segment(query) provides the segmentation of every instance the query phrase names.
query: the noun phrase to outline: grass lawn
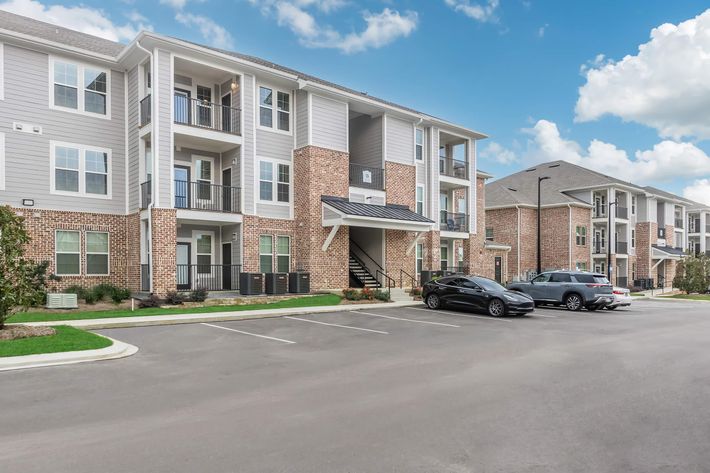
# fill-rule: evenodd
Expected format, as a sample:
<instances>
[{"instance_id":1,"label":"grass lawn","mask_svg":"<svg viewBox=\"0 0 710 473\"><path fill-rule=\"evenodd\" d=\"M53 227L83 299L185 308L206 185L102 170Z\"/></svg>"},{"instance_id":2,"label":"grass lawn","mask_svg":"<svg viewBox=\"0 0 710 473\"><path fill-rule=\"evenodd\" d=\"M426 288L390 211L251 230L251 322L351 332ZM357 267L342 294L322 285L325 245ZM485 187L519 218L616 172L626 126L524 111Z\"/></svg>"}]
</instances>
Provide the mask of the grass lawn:
<instances>
[{"instance_id":1,"label":"grass lawn","mask_svg":"<svg viewBox=\"0 0 710 473\"><path fill-rule=\"evenodd\" d=\"M710 301L710 294L677 294L670 296L665 296L671 298L680 299L699 300Z\"/></svg>"},{"instance_id":2,"label":"grass lawn","mask_svg":"<svg viewBox=\"0 0 710 473\"><path fill-rule=\"evenodd\" d=\"M58 321L143 316L224 312L231 312L264 309L293 308L338 305L341 301L341 296L334 294L299 297L271 303L236 305L215 306L201 307L153 308L137 309L133 311L123 309L115 310L47 313L39 312L29 312L16 314L7 321L11 323L17 323L47 321Z\"/></svg>"},{"instance_id":3,"label":"grass lawn","mask_svg":"<svg viewBox=\"0 0 710 473\"><path fill-rule=\"evenodd\" d=\"M644 293L634 292L633 292L629 294L633 297L644 297L645 295Z\"/></svg>"},{"instance_id":4,"label":"grass lawn","mask_svg":"<svg viewBox=\"0 0 710 473\"><path fill-rule=\"evenodd\" d=\"M112 341L98 335L68 326L57 326L55 335L9 340L0 340L0 357L11 357L15 356L39 354L74 351L100 349L112 345Z\"/></svg>"}]
</instances>

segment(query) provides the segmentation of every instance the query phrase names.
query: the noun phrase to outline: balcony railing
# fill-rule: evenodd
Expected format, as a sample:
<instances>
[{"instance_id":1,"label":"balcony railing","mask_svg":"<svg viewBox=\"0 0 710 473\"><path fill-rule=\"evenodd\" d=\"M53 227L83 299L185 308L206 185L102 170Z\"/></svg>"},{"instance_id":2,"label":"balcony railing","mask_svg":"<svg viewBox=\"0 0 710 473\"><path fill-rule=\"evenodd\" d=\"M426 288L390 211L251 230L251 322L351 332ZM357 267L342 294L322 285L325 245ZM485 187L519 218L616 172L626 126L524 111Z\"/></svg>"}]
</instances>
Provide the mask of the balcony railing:
<instances>
[{"instance_id":1,"label":"balcony railing","mask_svg":"<svg viewBox=\"0 0 710 473\"><path fill-rule=\"evenodd\" d=\"M384 189L384 169L352 163L349 166L349 182L351 186L371 189L382 190Z\"/></svg>"},{"instance_id":2,"label":"balcony railing","mask_svg":"<svg viewBox=\"0 0 710 473\"><path fill-rule=\"evenodd\" d=\"M691 233L699 233L701 228L700 219L689 219L688 222L688 232Z\"/></svg>"},{"instance_id":3,"label":"balcony railing","mask_svg":"<svg viewBox=\"0 0 710 473\"><path fill-rule=\"evenodd\" d=\"M445 211L440 211L440 231L464 232L468 232L469 225L468 224L468 215L461 213L457 213Z\"/></svg>"},{"instance_id":4,"label":"balcony railing","mask_svg":"<svg viewBox=\"0 0 710 473\"><path fill-rule=\"evenodd\" d=\"M140 184L140 194L141 204L140 209L147 209L149 205L152 201L152 182L150 180Z\"/></svg>"},{"instance_id":5,"label":"balcony railing","mask_svg":"<svg viewBox=\"0 0 710 473\"><path fill-rule=\"evenodd\" d=\"M605 242L593 242L593 248L594 254L605 254L607 250L606 251L606 246Z\"/></svg>"},{"instance_id":6,"label":"balcony railing","mask_svg":"<svg viewBox=\"0 0 710 473\"><path fill-rule=\"evenodd\" d=\"M676 218L674 222L674 224L675 228L682 229L684 228L684 220L681 218Z\"/></svg>"},{"instance_id":7,"label":"balcony railing","mask_svg":"<svg viewBox=\"0 0 710 473\"><path fill-rule=\"evenodd\" d=\"M150 292L150 264L140 264L140 288L142 292Z\"/></svg>"},{"instance_id":8,"label":"balcony railing","mask_svg":"<svg viewBox=\"0 0 710 473\"><path fill-rule=\"evenodd\" d=\"M624 207L616 206L615 212L616 218L623 219L628 219L628 208Z\"/></svg>"},{"instance_id":9,"label":"balcony railing","mask_svg":"<svg viewBox=\"0 0 710 473\"><path fill-rule=\"evenodd\" d=\"M213 211L231 213L241 213L240 202L240 188L213 184L201 181L197 182L191 182L179 180L174 180L175 190L175 208L180 209L187 209Z\"/></svg>"},{"instance_id":10,"label":"balcony railing","mask_svg":"<svg viewBox=\"0 0 710 473\"><path fill-rule=\"evenodd\" d=\"M439 157L439 171L441 175L463 179L469 179L469 166L468 162L463 161L451 158Z\"/></svg>"},{"instance_id":11,"label":"balcony railing","mask_svg":"<svg viewBox=\"0 0 710 473\"><path fill-rule=\"evenodd\" d=\"M139 104L140 112L140 125L141 127L151 122L151 95L149 94L141 100Z\"/></svg>"},{"instance_id":12,"label":"balcony railing","mask_svg":"<svg viewBox=\"0 0 710 473\"><path fill-rule=\"evenodd\" d=\"M628 242L617 241L616 244L616 253L619 254L628 254Z\"/></svg>"},{"instance_id":13,"label":"balcony railing","mask_svg":"<svg viewBox=\"0 0 710 473\"><path fill-rule=\"evenodd\" d=\"M441 266L441 271L443 271L444 275L451 274L464 274L468 273L468 268L462 264L456 265L449 265L443 262Z\"/></svg>"},{"instance_id":14,"label":"balcony railing","mask_svg":"<svg viewBox=\"0 0 710 473\"><path fill-rule=\"evenodd\" d=\"M665 228L658 228L657 238L664 239L666 238L666 235Z\"/></svg>"},{"instance_id":15,"label":"balcony railing","mask_svg":"<svg viewBox=\"0 0 710 473\"><path fill-rule=\"evenodd\" d=\"M707 225L706 223L705 229L705 233L706 233L710 234L710 223L708 223Z\"/></svg>"},{"instance_id":16,"label":"balcony railing","mask_svg":"<svg viewBox=\"0 0 710 473\"><path fill-rule=\"evenodd\" d=\"M232 107L200 100L176 93L174 96L174 121L178 124L213 130L238 135L240 134L240 109Z\"/></svg>"},{"instance_id":17,"label":"balcony railing","mask_svg":"<svg viewBox=\"0 0 710 473\"><path fill-rule=\"evenodd\" d=\"M178 264L176 270L177 291L189 291L197 289L205 289L208 291L234 291L239 290L239 276L241 272L242 265L199 264Z\"/></svg>"}]
</instances>

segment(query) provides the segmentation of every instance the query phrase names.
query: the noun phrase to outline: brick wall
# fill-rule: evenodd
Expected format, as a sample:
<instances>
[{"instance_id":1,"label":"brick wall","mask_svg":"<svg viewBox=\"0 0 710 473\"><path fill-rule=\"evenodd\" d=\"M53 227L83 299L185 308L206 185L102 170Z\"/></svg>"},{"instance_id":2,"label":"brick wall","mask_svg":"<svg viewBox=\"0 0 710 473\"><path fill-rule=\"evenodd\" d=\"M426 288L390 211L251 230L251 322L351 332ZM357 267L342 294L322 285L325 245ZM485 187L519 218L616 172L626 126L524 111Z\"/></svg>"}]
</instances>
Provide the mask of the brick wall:
<instances>
[{"instance_id":1,"label":"brick wall","mask_svg":"<svg viewBox=\"0 0 710 473\"><path fill-rule=\"evenodd\" d=\"M514 208L506 208L502 209L488 210L485 212L486 226L493 229L493 241L511 246L511 251L507 253L506 258L507 262L506 267L506 280L512 280L517 274L518 242L517 243L518 224L518 209ZM485 232L485 229L478 229Z\"/></svg>"},{"instance_id":2,"label":"brick wall","mask_svg":"<svg viewBox=\"0 0 710 473\"><path fill-rule=\"evenodd\" d=\"M642 279L651 278L656 279L656 276L651 274L652 259L651 245L657 243L657 223L651 222L640 222L636 224L636 262L637 264L636 279Z\"/></svg>"},{"instance_id":3,"label":"brick wall","mask_svg":"<svg viewBox=\"0 0 710 473\"><path fill-rule=\"evenodd\" d=\"M413 166L391 162L385 162L385 179L386 199L388 204L406 205L411 210L415 210L416 202L416 168Z\"/></svg>"},{"instance_id":4,"label":"brick wall","mask_svg":"<svg viewBox=\"0 0 710 473\"><path fill-rule=\"evenodd\" d=\"M242 261L242 272L260 272L259 247L259 240L261 235L268 235L272 236L274 247L274 259L273 263L274 271L276 268L276 262L275 258L276 250L276 241L275 236L289 236L291 240L291 270L295 270L302 263L296 259L297 252L295 248L299 243L301 236L297 234L295 221L290 220L274 219L265 218L249 215L243 215L243 229L242 242L243 246Z\"/></svg>"},{"instance_id":5,"label":"brick wall","mask_svg":"<svg viewBox=\"0 0 710 473\"><path fill-rule=\"evenodd\" d=\"M591 209L578 207L571 207L572 227L572 269L576 269L578 263L585 263L588 270L592 270L591 250L593 237L592 214ZM581 226L586 227L586 245L576 245L576 227Z\"/></svg>"},{"instance_id":6,"label":"brick wall","mask_svg":"<svg viewBox=\"0 0 710 473\"><path fill-rule=\"evenodd\" d=\"M141 290L140 283L141 246L140 213L136 213L126 216L125 220L126 232L126 287L132 291L137 292Z\"/></svg>"},{"instance_id":7,"label":"brick wall","mask_svg":"<svg viewBox=\"0 0 710 473\"><path fill-rule=\"evenodd\" d=\"M388 204L406 205L411 211L416 209L416 167L399 163L385 162L385 179L386 199ZM416 272L416 251L412 250L409 255L405 252L414 239L414 233L410 232L394 230L385 230L385 269L388 274L397 281L399 281L400 269L413 276Z\"/></svg>"},{"instance_id":8,"label":"brick wall","mask_svg":"<svg viewBox=\"0 0 710 473\"><path fill-rule=\"evenodd\" d=\"M423 245L423 263L422 265L424 270L439 270L441 266L440 253L440 245L441 243L439 231L429 231L419 240Z\"/></svg>"},{"instance_id":9,"label":"brick wall","mask_svg":"<svg viewBox=\"0 0 710 473\"><path fill-rule=\"evenodd\" d=\"M152 253L152 269L153 293L162 297L168 292L176 290L177 278L176 280L177 263L176 256L177 234L177 226L176 209L158 208L151 209L152 229L151 235Z\"/></svg>"}]
</instances>

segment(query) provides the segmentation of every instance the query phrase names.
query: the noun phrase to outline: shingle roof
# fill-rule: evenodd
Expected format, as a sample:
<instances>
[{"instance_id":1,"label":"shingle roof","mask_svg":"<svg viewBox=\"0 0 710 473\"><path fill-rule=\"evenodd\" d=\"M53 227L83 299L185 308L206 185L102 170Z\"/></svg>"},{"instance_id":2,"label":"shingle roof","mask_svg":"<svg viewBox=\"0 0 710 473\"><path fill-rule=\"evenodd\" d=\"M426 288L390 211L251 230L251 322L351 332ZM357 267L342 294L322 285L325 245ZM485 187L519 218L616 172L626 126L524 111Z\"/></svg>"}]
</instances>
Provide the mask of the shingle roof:
<instances>
[{"instance_id":1,"label":"shingle roof","mask_svg":"<svg viewBox=\"0 0 710 473\"><path fill-rule=\"evenodd\" d=\"M70 46L105 55L115 57L125 48L125 45L98 37L23 16L0 10L0 29L8 30L63 44Z\"/></svg>"},{"instance_id":2,"label":"shingle roof","mask_svg":"<svg viewBox=\"0 0 710 473\"><path fill-rule=\"evenodd\" d=\"M434 223L433 221L410 210L407 206L391 204L385 206L352 202L345 198L330 196L322 196L321 201L339 211L348 215L368 217L429 223Z\"/></svg>"},{"instance_id":3,"label":"shingle roof","mask_svg":"<svg viewBox=\"0 0 710 473\"><path fill-rule=\"evenodd\" d=\"M650 193L669 199L675 200L679 200L689 205L694 205L699 203L697 203L685 198L657 188L650 186L645 186L644 189Z\"/></svg>"}]
</instances>

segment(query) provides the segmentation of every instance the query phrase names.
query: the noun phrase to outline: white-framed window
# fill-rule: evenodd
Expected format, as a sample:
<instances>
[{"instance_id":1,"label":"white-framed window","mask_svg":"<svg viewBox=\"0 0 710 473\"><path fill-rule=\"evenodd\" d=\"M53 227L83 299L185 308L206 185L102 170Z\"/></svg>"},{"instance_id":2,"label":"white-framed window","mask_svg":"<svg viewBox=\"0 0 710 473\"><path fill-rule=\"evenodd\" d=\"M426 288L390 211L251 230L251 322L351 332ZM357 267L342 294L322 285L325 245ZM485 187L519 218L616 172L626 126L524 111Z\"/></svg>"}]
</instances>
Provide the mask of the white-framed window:
<instances>
[{"instance_id":1,"label":"white-framed window","mask_svg":"<svg viewBox=\"0 0 710 473\"><path fill-rule=\"evenodd\" d=\"M291 185L291 180L290 165L285 163L267 160L259 160L259 200L263 202L271 202L285 204L289 203L291 199L290 195Z\"/></svg>"},{"instance_id":2,"label":"white-framed window","mask_svg":"<svg viewBox=\"0 0 710 473\"><path fill-rule=\"evenodd\" d=\"M587 263L585 262L580 261L576 263L576 270L579 271L587 271Z\"/></svg>"},{"instance_id":3,"label":"white-framed window","mask_svg":"<svg viewBox=\"0 0 710 473\"><path fill-rule=\"evenodd\" d=\"M576 245L579 246L586 246L587 242L587 227L585 226L577 226L576 229Z\"/></svg>"},{"instance_id":4,"label":"white-framed window","mask_svg":"<svg viewBox=\"0 0 710 473\"><path fill-rule=\"evenodd\" d=\"M88 65L58 58L50 57L49 63L50 75L50 108L80 113L105 118L110 118L110 71L96 66Z\"/></svg>"},{"instance_id":5,"label":"white-framed window","mask_svg":"<svg viewBox=\"0 0 710 473\"><path fill-rule=\"evenodd\" d=\"M631 232L631 248L635 248L636 239L635 236L635 229L632 229Z\"/></svg>"},{"instance_id":6,"label":"white-framed window","mask_svg":"<svg viewBox=\"0 0 710 473\"><path fill-rule=\"evenodd\" d=\"M259 271L262 273L273 273L273 239L271 235L260 235L259 240Z\"/></svg>"},{"instance_id":7,"label":"white-framed window","mask_svg":"<svg viewBox=\"0 0 710 473\"><path fill-rule=\"evenodd\" d=\"M423 216L424 214L424 186L417 185L416 190L416 213Z\"/></svg>"},{"instance_id":8,"label":"white-framed window","mask_svg":"<svg viewBox=\"0 0 710 473\"><path fill-rule=\"evenodd\" d=\"M415 160L423 160L424 152L424 130L420 128L415 128Z\"/></svg>"},{"instance_id":9,"label":"white-framed window","mask_svg":"<svg viewBox=\"0 0 710 473\"><path fill-rule=\"evenodd\" d=\"M632 195L631 198L631 215L636 215L637 197Z\"/></svg>"},{"instance_id":10,"label":"white-framed window","mask_svg":"<svg viewBox=\"0 0 710 473\"><path fill-rule=\"evenodd\" d=\"M51 172L50 177L50 193L55 194L107 199L111 197L111 150L69 143L50 141Z\"/></svg>"},{"instance_id":11,"label":"white-framed window","mask_svg":"<svg viewBox=\"0 0 710 473\"><path fill-rule=\"evenodd\" d=\"M493 227L486 227L485 230L485 239L488 241L493 241L494 239L494 231Z\"/></svg>"},{"instance_id":12,"label":"white-framed window","mask_svg":"<svg viewBox=\"0 0 710 473\"><path fill-rule=\"evenodd\" d=\"M440 254L441 270L445 270L444 271L448 270L448 246L441 246L440 249Z\"/></svg>"},{"instance_id":13,"label":"white-framed window","mask_svg":"<svg viewBox=\"0 0 710 473\"><path fill-rule=\"evenodd\" d=\"M276 247L276 260L277 272L281 273L285 273L290 272L290 263L291 259L290 246L290 236L277 236L276 239L277 242Z\"/></svg>"},{"instance_id":14,"label":"white-framed window","mask_svg":"<svg viewBox=\"0 0 710 473\"><path fill-rule=\"evenodd\" d=\"M85 234L86 270L86 275L110 275L109 259L110 251L109 233L105 232L87 231Z\"/></svg>"},{"instance_id":15,"label":"white-framed window","mask_svg":"<svg viewBox=\"0 0 710 473\"><path fill-rule=\"evenodd\" d=\"M200 232L195 235L195 252L197 267L197 274L212 274L212 269L211 265L213 261L214 237L212 233L204 232Z\"/></svg>"},{"instance_id":16,"label":"white-framed window","mask_svg":"<svg viewBox=\"0 0 710 473\"><path fill-rule=\"evenodd\" d=\"M259 127L291 134L291 93L276 89L272 87L261 85L258 89L259 113Z\"/></svg>"},{"instance_id":17,"label":"white-framed window","mask_svg":"<svg viewBox=\"0 0 710 473\"><path fill-rule=\"evenodd\" d=\"M212 185L214 177L213 160L208 158L197 157L193 157L195 173L195 180L197 184L197 199L208 201L212 199Z\"/></svg>"},{"instance_id":18,"label":"white-framed window","mask_svg":"<svg viewBox=\"0 0 710 473\"><path fill-rule=\"evenodd\" d=\"M416 271L417 275L421 274L421 273L423 269L423 244L417 244L416 247Z\"/></svg>"},{"instance_id":19,"label":"white-framed window","mask_svg":"<svg viewBox=\"0 0 710 473\"><path fill-rule=\"evenodd\" d=\"M81 249L80 241L81 235L79 231L57 230L55 233L55 274L63 276L75 276L81 274Z\"/></svg>"}]
</instances>

